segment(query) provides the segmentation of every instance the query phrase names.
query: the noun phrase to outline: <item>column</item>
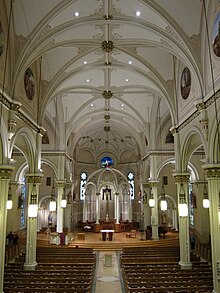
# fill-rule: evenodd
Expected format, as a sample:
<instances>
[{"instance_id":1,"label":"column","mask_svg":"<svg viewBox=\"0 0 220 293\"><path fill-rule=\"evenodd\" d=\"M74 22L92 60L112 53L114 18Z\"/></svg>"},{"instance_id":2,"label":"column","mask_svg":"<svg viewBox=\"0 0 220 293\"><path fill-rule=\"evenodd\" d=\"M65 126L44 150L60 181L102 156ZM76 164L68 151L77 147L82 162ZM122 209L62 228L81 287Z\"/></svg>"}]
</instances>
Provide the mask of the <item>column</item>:
<instances>
[{"instance_id":1,"label":"column","mask_svg":"<svg viewBox=\"0 0 220 293\"><path fill-rule=\"evenodd\" d=\"M35 270L36 264L37 266L36 257L36 253L37 233L37 218L31 218L27 217L27 228L26 249L26 255L24 267L24 270ZM39 193L39 186L41 182L42 174L31 174L27 173L26 175L26 179L28 190L28 203L30 203L32 190L34 183L36 186L37 197L37 201L38 203Z\"/></svg>"},{"instance_id":2,"label":"column","mask_svg":"<svg viewBox=\"0 0 220 293\"><path fill-rule=\"evenodd\" d=\"M150 185L152 189L152 193L155 200L155 205L152 209L151 207L151 217L152 235L152 239L159 239L158 230L158 181L156 180L151 180L150 183Z\"/></svg>"},{"instance_id":3,"label":"column","mask_svg":"<svg viewBox=\"0 0 220 293\"><path fill-rule=\"evenodd\" d=\"M131 200L131 196L129 193L128 198L128 221L131 222L132 222L132 205Z\"/></svg>"},{"instance_id":4,"label":"column","mask_svg":"<svg viewBox=\"0 0 220 293\"><path fill-rule=\"evenodd\" d=\"M182 269L189 269L193 266L192 265L190 258L190 246L189 225L189 216L183 217L179 217L179 229L180 249L180 259L179 263ZM175 182L177 186L178 202L179 204L180 200L179 196L181 183L183 184L183 189L184 189L187 206L189 206L188 200L189 184L189 180L190 174L186 172L184 173L178 173L174 174Z\"/></svg>"},{"instance_id":5,"label":"column","mask_svg":"<svg viewBox=\"0 0 220 293\"><path fill-rule=\"evenodd\" d=\"M0 165L0 188L1 192L0 197L0 236L1 234L0 241L0 293L3 293L4 269L5 252L6 238L6 232L7 212L6 205L8 194L9 183L11 176L11 174L14 168L12 166L8 165Z\"/></svg>"},{"instance_id":6,"label":"column","mask_svg":"<svg viewBox=\"0 0 220 293\"><path fill-rule=\"evenodd\" d=\"M88 209L87 211L88 208L87 195L86 193L84 198L83 205L83 222L86 222L88 219Z\"/></svg>"},{"instance_id":7,"label":"column","mask_svg":"<svg viewBox=\"0 0 220 293\"><path fill-rule=\"evenodd\" d=\"M65 180L56 180L55 182L57 189L57 225L56 232L61 233L63 232L63 221L64 223L63 208L61 207L61 203L62 197L66 182Z\"/></svg>"},{"instance_id":8,"label":"column","mask_svg":"<svg viewBox=\"0 0 220 293\"><path fill-rule=\"evenodd\" d=\"M99 224L100 214L100 193L96 193L96 224Z\"/></svg>"},{"instance_id":9,"label":"column","mask_svg":"<svg viewBox=\"0 0 220 293\"><path fill-rule=\"evenodd\" d=\"M119 224L119 216L120 218L119 211L119 193L115 193L116 207L116 224Z\"/></svg>"},{"instance_id":10,"label":"column","mask_svg":"<svg viewBox=\"0 0 220 293\"><path fill-rule=\"evenodd\" d=\"M208 191L210 203L209 213L210 217L210 225L211 241L212 259L213 281L213 286L214 288L213 293L217 293L220 292L220 229L220 219L219 215L220 203L220 164L207 164L203 166L206 173L206 177L208 181Z\"/></svg>"}]
</instances>

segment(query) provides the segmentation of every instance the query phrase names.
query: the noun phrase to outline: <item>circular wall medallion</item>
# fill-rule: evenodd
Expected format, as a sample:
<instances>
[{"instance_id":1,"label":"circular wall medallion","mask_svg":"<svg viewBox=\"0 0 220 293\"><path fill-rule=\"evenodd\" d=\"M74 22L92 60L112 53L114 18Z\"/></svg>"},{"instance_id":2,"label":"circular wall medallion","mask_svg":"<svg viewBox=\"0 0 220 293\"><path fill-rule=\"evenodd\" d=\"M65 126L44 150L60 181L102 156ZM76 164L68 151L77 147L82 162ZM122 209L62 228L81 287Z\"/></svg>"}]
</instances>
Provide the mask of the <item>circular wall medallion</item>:
<instances>
[{"instance_id":1,"label":"circular wall medallion","mask_svg":"<svg viewBox=\"0 0 220 293\"><path fill-rule=\"evenodd\" d=\"M35 82L33 74L31 69L29 68L25 71L24 80L24 85L26 94L29 100L32 100L34 98L35 92Z\"/></svg>"},{"instance_id":2,"label":"circular wall medallion","mask_svg":"<svg viewBox=\"0 0 220 293\"><path fill-rule=\"evenodd\" d=\"M0 22L0 57L2 55L4 48L4 36L2 26Z\"/></svg>"},{"instance_id":3,"label":"circular wall medallion","mask_svg":"<svg viewBox=\"0 0 220 293\"><path fill-rule=\"evenodd\" d=\"M187 99L189 95L191 87L191 75L190 71L186 66L183 70L181 77L181 94L183 98L183 99Z\"/></svg>"},{"instance_id":4,"label":"circular wall medallion","mask_svg":"<svg viewBox=\"0 0 220 293\"><path fill-rule=\"evenodd\" d=\"M106 156L102 158L101 161L101 166L104 168L108 168L112 166L113 164L113 159L109 157Z\"/></svg>"},{"instance_id":5,"label":"circular wall medallion","mask_svg":"<svg viewBox=\"0 0 220 293\"><path fill-rule=\"evenodd\" d=\"M212 33L212 45L213 51L217 57L220 57L220 14L219 12L215 19L213 26Z\"/></svg>"}]
</instances>

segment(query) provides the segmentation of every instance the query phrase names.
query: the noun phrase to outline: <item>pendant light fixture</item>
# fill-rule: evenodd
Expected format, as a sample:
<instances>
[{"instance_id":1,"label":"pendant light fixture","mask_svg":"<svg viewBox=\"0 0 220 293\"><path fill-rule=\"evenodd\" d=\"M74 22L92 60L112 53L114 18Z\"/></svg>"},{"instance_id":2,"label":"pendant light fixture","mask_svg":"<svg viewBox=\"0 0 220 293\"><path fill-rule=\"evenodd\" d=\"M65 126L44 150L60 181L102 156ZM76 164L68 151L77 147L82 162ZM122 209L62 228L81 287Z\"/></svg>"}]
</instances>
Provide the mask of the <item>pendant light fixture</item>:
<instances>
[{"instance_id":1,"label":"pendant light fixture","mask_svg":"<svg viewBox=\"0 0 220 293\"><path fill-rule=\"evenodd\" d=\"M164 185L162 185L161 194L161 196L160 207L162 211L166 211L167 209L167 202L166 198Z\"/></svg>"},{"instance_id":2,"label":"pendant light fixture","mask_svg":"<svg viewBox=\"0 0 220 293\"><path fill-rule=\"evenodd\" d=\"M165 192L164 184L162 182L161 192L161 196L160 207L161 211L166 211L167 209L167 202ZM161 100L159 102L159 117L160 131L160 135L161 151L161 164L162 162L162 148L163 144L162 139L162 127L161 116L160 112ZM163 170L161 175L162 179L163 181Z\"/></svg>"},{"instance_id":3,"label":"pendant light fixture","mask_svg":"<svg viewBox=\"0 0 220 293\"><path fill-rule=\"evenodd\" d=\"M8 210L12 209L13 203L12 199L11 184L9 184L8 197L6 205L7 206L7 210Z\"/></svg>"},{"instance_id":4,"label":"pendant light fixture","mask_svg":"<svg viewBox=\"0 0 220 293\"><path fill-rule=\"evenodd\" d=\"M35 182L33 185L32 192L30 197L30 201L28 207L28 217L31 218L36 218L38 213L37 195L36 186Z\"/></svg>"},{"instance_id":5,"label":"pendant light fixture","mask_svg":"<svg viewBox=\"0 0 220 293\"><path fill-rule=\"evenodd\" d=\"M64 186L63 191L61 202L61 208L66 208L67 204L67 201L65 192L65 188Z\"/></svg>"},{"instance_id":6,"label":"pendant light fixture","mask_svg":"<svg viewBox=\"0 0 220 293\"><path fill-rule=\"evenodd\" d=\"M152 209L155 205L155 201L152 188L150 188L150 196L149 201L149 205Z\"/></svg>"},{"instance_id":7,"label":"pendant light fixture","mask_svg":"<svg viewBox=\"0 0 220 293\"><path fill-rule=\"evenodd\" d=\"M178 205L179 211L179 216L182 217L187 217L188 215L188 205L186 199L186 195L184 189L182 181L180 184L179 197L179 207Z\"/></svg>"},{"instance_id":8,"label":"pendant light fixture","mask_svg":"<svg viewBox=\"0 0 220 293\"><path fill-rule=\"evenodd\" d=\"M51 197L49 205L49 208L50 212L55 212L56 210L56 205L55 192L54 183L52 189L51 193Z\"/></svg>"},{"instance_id":9,"label":"pendant light fixture","mask_svg":"<svg viewBox=\"0 0 220 293\"><path fill-rule=\"evenodd\" d=\"M203 196L203 207L205 208L209 208L210 205L209 202L208 194L206 184L204 181Z\"/></svg>"}]
</instances>

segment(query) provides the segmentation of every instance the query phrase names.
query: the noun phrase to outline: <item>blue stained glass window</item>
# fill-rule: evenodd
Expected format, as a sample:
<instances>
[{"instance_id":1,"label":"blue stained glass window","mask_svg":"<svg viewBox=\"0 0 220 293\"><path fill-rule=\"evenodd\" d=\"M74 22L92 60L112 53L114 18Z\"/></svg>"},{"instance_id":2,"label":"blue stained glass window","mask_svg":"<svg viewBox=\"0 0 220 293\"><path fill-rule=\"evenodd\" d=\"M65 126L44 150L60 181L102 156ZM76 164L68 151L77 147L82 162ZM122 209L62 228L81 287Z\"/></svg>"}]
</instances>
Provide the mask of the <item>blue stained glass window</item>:
<instances>
[{"instance_id":1,"label":"blue stained glass window","mask_svg":"<svg viewBox=\"0 0 220 293\"><path fill-rule=\"evenodd\" d=\"M102 168L108 168L112 166L113 164L113 159L110 157L106 156L101 159L101 164Z\"/></svg>"}]
</instances>

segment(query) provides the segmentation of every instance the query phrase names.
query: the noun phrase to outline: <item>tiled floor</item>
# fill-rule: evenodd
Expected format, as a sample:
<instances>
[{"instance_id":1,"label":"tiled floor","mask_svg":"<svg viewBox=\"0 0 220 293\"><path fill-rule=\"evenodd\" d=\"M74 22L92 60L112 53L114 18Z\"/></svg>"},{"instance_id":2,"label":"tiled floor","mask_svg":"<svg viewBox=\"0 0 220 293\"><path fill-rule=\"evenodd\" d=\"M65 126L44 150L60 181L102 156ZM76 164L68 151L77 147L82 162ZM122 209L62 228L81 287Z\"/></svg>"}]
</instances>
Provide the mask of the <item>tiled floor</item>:
<instances>
[{"instance_id":1,"label":"tiled floor","mask_svg":"<svg viewBox=\"0 0 220 293\"><path fill-rule=\"evenodd\" d=\"M108 293L112 292L116 293L120 293L124 292L123 287L120 271L120 269L118 265L118 257L117 252L108 252L102 251L97 253L97 262L96 279L95 277L96 282L94 288L94 293Z\"/></svg>"}]
</instances>

